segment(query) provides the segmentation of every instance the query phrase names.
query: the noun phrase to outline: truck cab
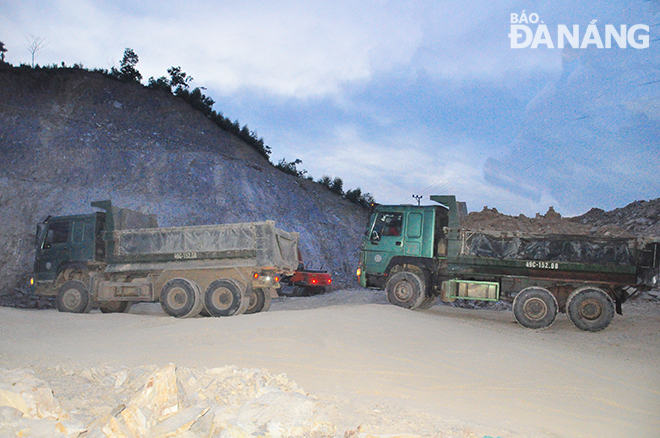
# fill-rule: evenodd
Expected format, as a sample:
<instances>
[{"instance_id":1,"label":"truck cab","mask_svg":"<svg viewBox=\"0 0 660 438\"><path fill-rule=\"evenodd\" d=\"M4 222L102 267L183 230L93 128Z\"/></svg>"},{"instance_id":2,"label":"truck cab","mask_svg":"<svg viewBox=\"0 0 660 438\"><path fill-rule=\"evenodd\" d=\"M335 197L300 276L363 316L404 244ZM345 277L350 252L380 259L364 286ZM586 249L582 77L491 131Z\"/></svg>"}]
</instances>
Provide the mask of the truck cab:
<instances>
[{"instance_id":1,"label":"truck cab","mask_svg":"<svg viewBox=\"0 0 660 438\"><path fill-rule=\"evenodd\" d=\"M92 214L54 217L49 217L42 223L37 226L36 237L36 252L33 277L31 282L34 289L41 293L50 295L47 290L60 273L67 268L85 268L91 262L104 261L106 253L105 244L103 240L103 233L105 226L105 212L97 212Z\"/></svg>"},{"instance_id":2,"label":"truck cab","mask_svg":"<svg viewBox=\"0 0 660 438\"><path fill-rule=\"evenodd\" d=\"M443 229L447 224L447 218L446 209L440 206L423 206L399 205L397 206L377 206L371 216L362 241L361 250L361 274L359 279L362 286L382 286L393 267L406 264L430 266L434 257L446 257L446 248Z\"/></svg>"},{"instance_id":3,"label":"truck cab","mask_svg":"<svg viewBox=\"0 0 660 438\"><path fill-rule=\"evenodd\" d=\"M401 269L410 269L423 272L428 286L432 283L430 276L437 271L438 267L446 263L455 241L447 237L453 236L460 225L460 216L468 214L465 203L457 202L454 195L431 196L431 200L439 205L420 206L408 205L379 205L375 207L368 222L362 242L358 278L360 285L364 287L384 287L390 275Z\"/></svg>"}]
</instances>

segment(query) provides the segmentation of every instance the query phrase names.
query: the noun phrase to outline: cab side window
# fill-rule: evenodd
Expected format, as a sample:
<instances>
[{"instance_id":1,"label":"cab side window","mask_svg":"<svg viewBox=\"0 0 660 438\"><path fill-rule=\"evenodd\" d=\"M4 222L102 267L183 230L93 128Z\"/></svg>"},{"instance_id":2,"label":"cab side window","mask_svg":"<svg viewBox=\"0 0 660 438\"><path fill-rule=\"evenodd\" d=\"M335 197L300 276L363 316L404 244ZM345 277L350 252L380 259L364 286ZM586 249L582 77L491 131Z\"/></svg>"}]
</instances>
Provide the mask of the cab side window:
<instances>
[{"instance_id":1,"label":"cab side window","mask_svg":"<svg viewBox=\"0 0 660 438\"><path fill-rule=\"evenodd\" d=\"M54 222L49 224L47 235L44 244L44 248L50 248L52 244L58 244L65 243L69 240L70 226L70 222Z\"/></svg>"}]
</instances>

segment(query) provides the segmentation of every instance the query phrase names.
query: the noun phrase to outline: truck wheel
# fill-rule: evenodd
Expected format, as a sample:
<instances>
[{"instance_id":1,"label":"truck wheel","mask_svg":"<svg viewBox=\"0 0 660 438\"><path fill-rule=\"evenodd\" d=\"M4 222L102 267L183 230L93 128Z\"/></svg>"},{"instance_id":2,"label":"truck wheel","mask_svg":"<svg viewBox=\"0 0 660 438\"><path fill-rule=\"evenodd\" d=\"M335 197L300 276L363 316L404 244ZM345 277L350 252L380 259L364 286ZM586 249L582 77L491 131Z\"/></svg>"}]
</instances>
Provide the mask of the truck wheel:
<instances>
[{"instance_id":1,"label":"truck wheel","mask_svg":"<svg viewBox=\"0 0 660 438\"><path fill-rule=\"evenodd\" d=\"M109 301L111 302L106 302L99 306L102 313L128 313L133 303L126 301Z\"/></svg>"},{"instance_id":2,"label":"truck wheel","mask_svg":"<svg viewBox=\"0 0 660 438\"><path fill-rule=\"evenodd\" d=\"M428 309L432 307L437 301L438 300L438 296L431 295L426 297L419 306L418 308L421 309Z\"/></svg>"},{"instance_id":3,"label":"truck wheel","mask_svg":"<svg viewBox=\"0 0 660 438\"><path fill-rule=\"evenodd\" d=\"M195 317L199 314L203 306L203 302L201 298L201 294L198 287L195 283L185 279L177 278L171 280L164 285L160 294L160 301L162 309L169 315L179 318Z\"/></svg>"},{"instance_id":4,"label":"truck wheel","mask_svg":"<svg viewBox=\"0 0 660 438\"><path fill-rule=\"evenodd\" d=\"M404 308L413 309L419 308L425 298L425 283L419 276L414 273L406 271L402 271L395 274L389 279L386 286L387 296L390 303Z\"/></svg>"},{"instance_id":5,"label":"truck wheel","mask_svg":"<svg viewBox=\"0 0 660 438\"><path fill-rule=\"evenodd\" d=\"M272 300L269 289L256 288L252 290L249 301L248 306L244 313L247 314L252 314L261 312L266 311L270 308L270 305Z\"/></svg>"},{"instance_id":6,"label":"truck wheel","mask_svg":"<svg viewBox=\"0 0 660 438\"><path fill-rule=\"evenodd\" d=\"M204 297L204 305L209 314L215 317L226 316L230 316L244 312L245 306L241 306L244 300L242 291L238 284L232 280L224 279L216 280L209 285Z\"/></svg>"},{"instance_id":7,"label":"truck wheel","mask_svg":"<svg viewBox=\"0 0 660 438\"><path fill-rule=\"evenodd\" d=\"M93 302L85 284L79 281L74 280L65 282L59 289L57 295L57 307L60 312L81 313L87 313L92 309Z\"/></svg>"},{"instance_id":8,"label":"truck wheel","mask_svg":"<svg viewBox=\"0 0 660 438\"><path fill-rule=\"evenodd\" d=\"M599 288L586 286L588 287L579 288L572 292L567 301L566 309L568 317L572 324L579 329L594 332L605 329L613 319L615 310L613 301L609 295Z\"/></svg>"},{"instance_id":9,"label":"truck wheel","mask_svg":"<svg viewBox=\"0 0 660 438\"><path fill-rule=\"evenodd\" d=\"M546 289L539 287L529 287L524 289L516 295L513 304L513 310L516 321L524 327L531 329L543 329L549 327L554 321L558 312L558 305L555 297Z\"/></svg>"}]
</instances>

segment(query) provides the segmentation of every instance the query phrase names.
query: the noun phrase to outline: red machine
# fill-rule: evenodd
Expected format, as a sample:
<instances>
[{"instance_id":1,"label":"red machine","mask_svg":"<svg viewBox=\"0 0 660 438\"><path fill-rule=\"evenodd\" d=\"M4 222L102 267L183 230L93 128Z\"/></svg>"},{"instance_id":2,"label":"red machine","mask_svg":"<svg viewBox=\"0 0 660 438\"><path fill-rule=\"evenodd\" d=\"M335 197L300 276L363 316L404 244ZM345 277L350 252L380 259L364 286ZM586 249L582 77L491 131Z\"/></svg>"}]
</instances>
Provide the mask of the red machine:
<instances>
[{"instance_id":1,"label":"red machine","mask_svg":"<svg viewBox=\"0 0 660 438\"><path fill-rule=\"evenodd\" d=\"M279 290L279 295L294 297L315 295L326 292L326 288L332 284L331 274L324 270L312 269L306 269L302 261L297 269L292 276L285 276L281 278L280 282L282 286Z\"/></svg>"}]
</instances>

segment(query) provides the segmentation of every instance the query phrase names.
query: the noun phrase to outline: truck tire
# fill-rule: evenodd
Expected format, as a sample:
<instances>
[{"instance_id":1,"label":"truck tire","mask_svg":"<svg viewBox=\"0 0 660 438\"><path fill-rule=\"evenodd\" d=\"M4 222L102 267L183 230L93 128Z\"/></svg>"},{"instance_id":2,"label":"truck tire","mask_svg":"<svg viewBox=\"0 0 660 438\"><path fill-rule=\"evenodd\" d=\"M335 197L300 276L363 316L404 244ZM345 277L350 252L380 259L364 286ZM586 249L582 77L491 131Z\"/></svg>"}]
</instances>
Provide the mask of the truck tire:
<instances>
[{"instance_id":1,"label":"truck tire","mask_svg":"<svg viewBox=\"0 0 660 438\"><path fill-rule=\"evenodd\" d=\"M526 328L537 330L549 327L555 320L558 310L558 304L556 298L546 289L539 287L528 287L519 292L514 299L513 306L514 317L519 324Z\"/></svg>"},{"instance_id":2,"label":"truck tire","mask_svg":"<svg viewBox=\"0 0 660 438\"><path fill-rule=\"evenodd\" d=\"M390 303L404 308L413 309L418 309L426 297L425 292L426 289L424 280L414 273L406 271L402 271L395 274L390 277L386 286L387 296Z\"/></svg>"},{"instance_id":3,"label":"truck tire","mask_svg":"<svg viewBox=\"0 0 660 438\"><path fill-rule=\"evenodd\" d=\"M256 288L252 290L249 301L248 306L244 313L247 314L253 314L265 311L267 311L270 307L272 299L269 289Z\"/></svg>"},{"instance_id":4,"label":"truck tire","mask_svg":"<svg viewBox=\"0 0 660 438\"><path fill-rule=\"evenodd\" d=\"M437 296L431 295L424 298L424 299L418 308L421 309L428 309L432 307L437 301L439 297Z\"/></svg>"},{"instance_id":5,"label":"truck tire","mask_svg":"<svg viewBox=\"0 0 660 438\"><path fill-rule=\"evenodd\" d=\"M66 282L59 288L56 299L57 303L57 307L60 312L81 313L89 313L93 305L93 301L85 284L76 280Z\"/></svg>"},{"instance_id":6,"label":"truck tire","mask_svg":"<svg viewBox=\"0 0 660 438\"><path fill-rule=\"evenodd\" d=\"M163 286L160 295L160 303L162 308L168 315L180 318L196 317L201 311L203 304L199 287L193 282L186 279L177 278L169 281Z\"/></svg>"},{"instance_id":7,"label":"truck tire","mask_svg":"<svg viewBox=\"0 0 660 438\"><path fill-rule=\"evenodd\" d=\"M105 302L101 305L99 305L99 309L100 309L102 313L129 313L132 303L128 301L108 301L110 302Z\"/></svg>"},{"instance_id":8,"label":"truck tire","mask_svg":"<svg viewBox=\"0 0 660 438\"><path fill-rule=\"evenodd\" d=\"M226 316L230 316L243 313L248 303L243 302L250 298L245 298L243 292L238 284L232 280L226 279L221 279L213 281L208 287L204 296L204 307L210 315L215 317Z\"/></svg>"},{"instance_id":9,"label":"truck tire","mask_svg":"<svg viewBox=\"0 0 660 438\"><path fill-rule=\"evenodd\" d=\"M605 329L611 322L614 316L615 309L613 301L609 295L602 290L595 287L587 286L579 288L572 292L567 301L566 308L568 317L572 324L579 329L586 331L595 332Z\"/></svg>"}]
</instances>

